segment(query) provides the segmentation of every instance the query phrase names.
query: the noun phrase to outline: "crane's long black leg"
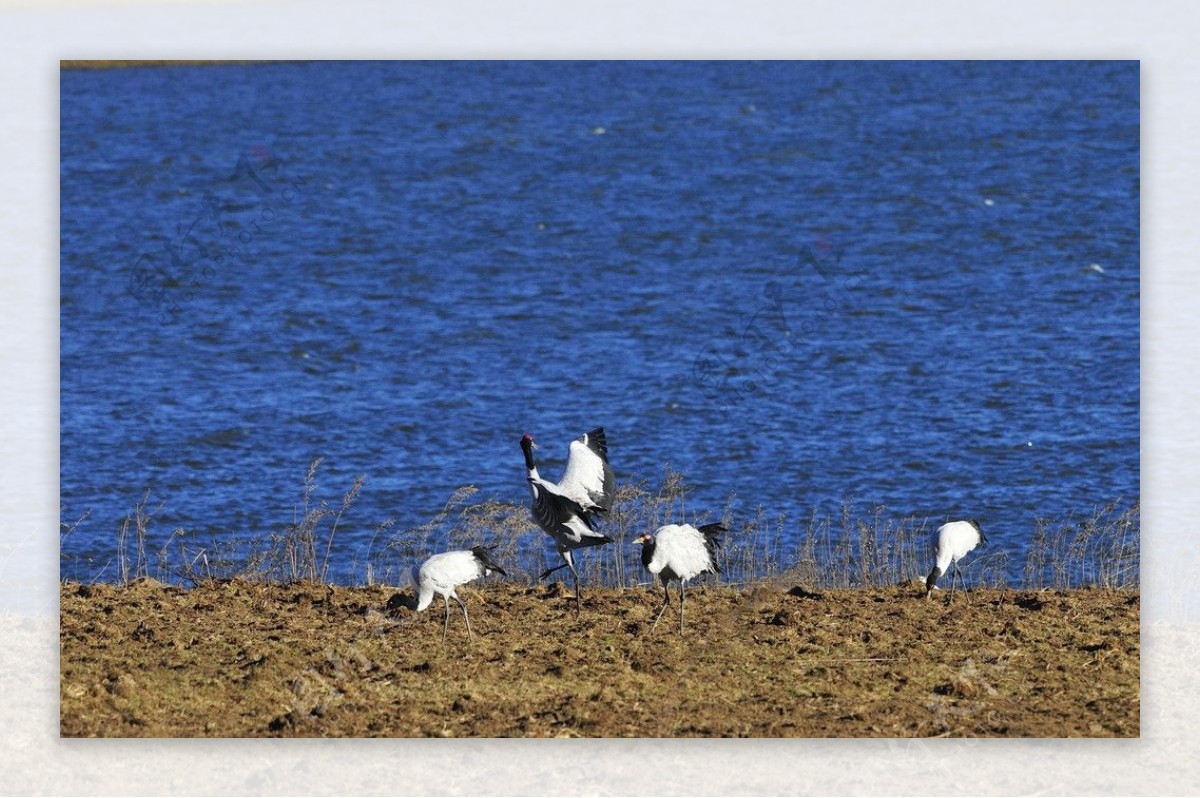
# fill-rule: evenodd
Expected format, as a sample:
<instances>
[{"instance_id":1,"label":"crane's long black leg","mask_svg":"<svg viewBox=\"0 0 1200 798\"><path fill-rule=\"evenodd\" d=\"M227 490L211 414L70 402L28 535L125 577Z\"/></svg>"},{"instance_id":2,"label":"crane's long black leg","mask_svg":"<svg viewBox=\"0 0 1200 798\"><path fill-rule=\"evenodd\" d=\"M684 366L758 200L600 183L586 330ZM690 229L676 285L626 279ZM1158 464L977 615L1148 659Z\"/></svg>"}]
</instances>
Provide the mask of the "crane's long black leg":
<instances>
[{"instance_id":1,"label":"crane's long black leg","mask_svg":"<svg viewBox=\"0 0 1200 798\"><path fill-rule=\"evenodd\" d=\"M667 582L663 580L664 597L664 601L656 618L654 624L652 624L651 631L652 633L663 613L669 604L669 594Z\"/></svg>"},{"instance_id":2,"label":"crane's long black leg","mask_svg":"<svg viewBox=\"0 0 1200 798\"><path fill-rule=\"evenodd\" d=\"M970 603L969 595L966 590L965 577L962 573L956 562L955 564L956 572L958 573L960 580L963 585L964 589L964 596L966 600Z\"/></svg>"},{"instance_id":3,"label":"crane's long black leg","mask_svg":"<svg viewBox=\"0 0 1200 798\"><path fill-rule=\"evenodd\" d=\"M682 579L680 582L680 633L683 634L684 626L684 615L685 589L684 582Z\"/></svg>"},{"instance_id":4,"label":"crane's long black leg","mask_svg":"<svg viewBox=\"0 0 1200 798\"><path fill-rule=\"evenodd\" d=\"M464 612L464 616L468 632L469 640L473 642L473 637L466 606L464 602L456 594L454 597Z\"/></svg>"},{"instance_id":5,"label":"crane's long black leg","mask_svg":"<svg viewBox=\"0 0 1200 798\"><path fill-rule=\"evenodd\" d=\"M578 572L574 563L572 552L566 550L563 554L566 564L569 567L573 577L573 583L575 598L575 604L576 614L579 615L581 597Z\"/></svg>"},{"instance_id":6,"label":"crane's long black leg","mask_svg":"<svg viewBox=\"0 0 1200 798\"><path fill-rule=\"evenodd\" d=\"M540 574L538 578L543 579L550 574L556 571L568 566L568 563L565 562L561 564L552 568L550 568Z\"/></svg>"},{"instance_id":7,"label":"crane's long black leg","mask_svg":"<svg viewBox=\"0 0 1200 798\"><path fill-rule=\"evenodd\" d=\"M443 631L442 642L444 644L447 636L448 622L450 613L449 600L448 596L443 596L445 605L445 614Z\"/></svg>"}]
</instances>

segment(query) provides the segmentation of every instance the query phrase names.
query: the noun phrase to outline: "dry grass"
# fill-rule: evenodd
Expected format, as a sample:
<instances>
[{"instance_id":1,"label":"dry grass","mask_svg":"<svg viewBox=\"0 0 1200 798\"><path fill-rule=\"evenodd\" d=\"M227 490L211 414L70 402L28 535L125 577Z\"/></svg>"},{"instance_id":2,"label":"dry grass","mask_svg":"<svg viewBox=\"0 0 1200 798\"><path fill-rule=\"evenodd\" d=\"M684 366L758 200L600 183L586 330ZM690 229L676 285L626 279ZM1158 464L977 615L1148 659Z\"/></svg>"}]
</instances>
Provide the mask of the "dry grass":
<instances>
[{"instance_id":1,"label":"dry grass","mask_svg":"<svg viewBox=\"0 0 1200 798\"><path fill-rule=\"evenodd\" d=\"M1029 588L1050 587L1061 589L1090 585L1121 589L1137 589L1140 583L1140 506L1137 501L1122 509L1118 502L1111 502L1095 509L1089 516L1055 520L1037 519L1034 533L1025 564L1024 583Z\"/></svg>"},{"instance_id":2,"label":"dry grass","mask_svg":"<svg viewBox=\"0 0 1200 798\"><path fill-rule=\"evenodd\" d=\"M682 475L668 468L659 484L619 483L615 504L600 528L616 542L576 553L585 585L622 588L649 583L633 541L643 532L668 523L721 521L727 528L720 550L721 583L739 585L784 581L811 589L868 588L899 584L925 575L931 561L929 540L940 521L892 514L881 504L864 511L847 502L835 518L815 511L799 519L758 508L748 515L735 515L732 494L723 508L696 508L689 504L689 489ZM146 549L155 513L147 491L117 532L116 577L120 584L151 575L163 582L195 584L212 579L242 579L267 582L330 581L330 563L342 518L363 490L365 477L357 477L338 500L317 499L316 479L322 460L316 459L306 473L294 519L279 530L260 537L202 541L184 529L175 529L160 547L152 565ZM438 551L481 544L496 545L495 555L514 579L532 585L536 574L559 562L548 537L530 520L528 506L479 497L475 486L464 486L453 493L433 519L412 527L398 527L391 518L378 523L369 542L355 550L340 573L361 584L407 585L411 566ZM1127 505L1111 501L1084 517L1036 520L1018 586L1029 589L1091 586L1137 590L1140 577L1140 507L1136 501ZM973 553L962 566L970 585L998 588L1010 586L1014 555L994 544ZM62 532L63 540L82 522L82 518Z\"/></svg>"}]
</instances>

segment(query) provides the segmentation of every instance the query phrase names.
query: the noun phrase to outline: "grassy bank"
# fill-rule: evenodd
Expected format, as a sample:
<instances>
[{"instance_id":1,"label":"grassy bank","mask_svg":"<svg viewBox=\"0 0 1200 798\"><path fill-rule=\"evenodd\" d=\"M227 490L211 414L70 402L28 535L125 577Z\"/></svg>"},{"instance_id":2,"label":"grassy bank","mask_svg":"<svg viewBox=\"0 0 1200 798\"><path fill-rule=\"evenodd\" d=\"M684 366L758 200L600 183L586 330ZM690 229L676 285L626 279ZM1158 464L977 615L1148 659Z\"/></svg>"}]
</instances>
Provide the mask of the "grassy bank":
<instances>
[{"instance_id":1,"label":"grassy bank","mask_svg":"<svg viewBox=\"0 0 1200 798\"><path fill-rule=\"evenodd\" d=\"M688 591L686 634L680 636L674 602L655 631L649 630L662 593L639 588L590 590L578 617L558 584L535 588L491 580L462 589L476 637L469 643L461 614L452 617L444 646L440 605L418 616L404 606L411 590L377 587L349 588L316 583L204 582L190 591L141 579L125 586L64 583L61 587L61 733L68 736L1130 736L1139 735L1139 599L1136 592L1097 589L1058 591L977 590L954 602L921 600L918 586L812 591L778 580L744 589L718 585Z\"/></svg>"}]
</instances>

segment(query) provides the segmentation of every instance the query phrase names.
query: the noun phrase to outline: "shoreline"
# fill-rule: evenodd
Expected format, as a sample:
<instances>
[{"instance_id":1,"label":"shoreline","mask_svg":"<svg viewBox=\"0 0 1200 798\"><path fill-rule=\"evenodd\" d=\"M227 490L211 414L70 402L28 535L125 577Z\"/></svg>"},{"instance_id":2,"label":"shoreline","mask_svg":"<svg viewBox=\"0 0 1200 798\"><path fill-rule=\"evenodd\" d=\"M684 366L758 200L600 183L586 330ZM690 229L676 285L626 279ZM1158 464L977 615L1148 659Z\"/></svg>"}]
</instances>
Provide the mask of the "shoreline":
<instances>
[{"instance_id":1,"label":"shoreline","mask_svg":"<svg viewBox=\"0 0 1200 798\"><path fill-rule=\"evenodd\" d=\"M59 61L60 70L89 70L120 69L150 67L166 67L179 66L184 67L234 65L244 65L266 63L297 62L293 59L285 59L281 61L275 61L258 59L218 60L190 60L184 59L172 60L74 60L63 59Z\"/></svg>"}]
</instances>

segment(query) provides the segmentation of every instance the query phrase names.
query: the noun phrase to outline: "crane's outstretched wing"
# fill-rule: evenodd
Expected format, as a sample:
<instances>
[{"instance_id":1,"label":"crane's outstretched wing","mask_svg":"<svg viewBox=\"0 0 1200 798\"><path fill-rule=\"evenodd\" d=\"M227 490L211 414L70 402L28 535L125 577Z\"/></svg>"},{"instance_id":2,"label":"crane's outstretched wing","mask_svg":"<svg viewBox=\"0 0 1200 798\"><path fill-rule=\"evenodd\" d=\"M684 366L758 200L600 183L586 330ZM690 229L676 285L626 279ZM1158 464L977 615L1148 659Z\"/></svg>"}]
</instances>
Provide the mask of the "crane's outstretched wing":
<instances>
[{"instance_id":1,"label":"crane's outstretched wing","mask_svg":"<svg viewBox=\"0 0 1200 798\"><path fill-rule=\"evenodd\" d=\"M606 437L603 428L595 428L570 444L567 466L558 486L561 493L575 502L586 512L606 512L611 509L615 493L614 474L608 462Z\"/></svg>"},{"instance_id":2,"label":"crane's outstretched wing","mask_svg":"<svg viewBox=\"0 0 1200 798\"><path fill-rule=\"evenodd\" d=\"M532 482L538 492L531 508L534 519L542 529L554 536L564 535L577 542L584 537L601 537L595 532L591 516L579 503L569 496L562 495L557 487L544 481Z\"/></svg>"}]
</instances>

